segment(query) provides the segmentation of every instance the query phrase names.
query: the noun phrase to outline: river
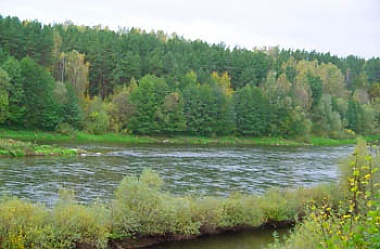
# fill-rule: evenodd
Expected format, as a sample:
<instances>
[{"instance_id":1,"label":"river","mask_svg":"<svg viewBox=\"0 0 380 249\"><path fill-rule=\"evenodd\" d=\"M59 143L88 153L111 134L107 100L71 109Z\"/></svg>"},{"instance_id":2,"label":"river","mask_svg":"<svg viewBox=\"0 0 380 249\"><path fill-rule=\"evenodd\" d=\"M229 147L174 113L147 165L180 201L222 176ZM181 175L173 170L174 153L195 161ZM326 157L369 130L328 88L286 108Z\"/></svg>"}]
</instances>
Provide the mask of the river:
<instances>
[{"instance_id":1,"label":"river","mask_svg":"<svg viewBox=\"0 0 380 249\"><path fill-rule=\"evenodd\" d=\"M176 195L189 194L219 196L226 196L235 191L247 194L261 194L271 187L311 186L316 184L328 182L335 182L339 176L338 167L339 160L348 156L353 151L353 146L325 147L310 147L260 146L256 147L220 146L178 146L164 144L160 145L127 146L113 145L83 145L79 147L89 152L87 156L69 157L41 157L19 158L0 158L0 194L7 193L37 202L45 203L49 206L57 202L59 189L66 188L74 190L78 199L82 203L88 203L97 199L104 200L112 198L113 193L123 176L131 174L138 175L146 168L154 169L164 180L164 189ZM261 231L249 232L245 231L237 233L205 237L196 240L165 244L153 247L162 249L179 248L189 249L196 248L243 248L258 249L273 240L271 231Z\"/></svg>"},{"instance_id":2,"label":"river","mask_svg":"<svg viewBox=\"0 0 380 249\"><path fill-rule=\"evenodd\" d=\"M338 176L338 160L350 154L353 150L353 146L327 147L278 147L274 146L250 147L217 147L158 145L140 146L83 145L80 147L90 152L87 156L73 157L41 157L19 158L0 158L0 192L8 192L13 195L26 198L51 205L57 200L59 189L66 188L74 190L79 201L85 203L98 199L102 200L112 198L113 193L118 184L124 176L129 174L138 175L146 168L154 169L165 180L164 189L176 195L188 193L203 195L224 196L236 191L247 194L261 194L270 187L290 187L302 185L307 186L318 184L324 182L335 182Z\"/></svg>"}]
</instances>

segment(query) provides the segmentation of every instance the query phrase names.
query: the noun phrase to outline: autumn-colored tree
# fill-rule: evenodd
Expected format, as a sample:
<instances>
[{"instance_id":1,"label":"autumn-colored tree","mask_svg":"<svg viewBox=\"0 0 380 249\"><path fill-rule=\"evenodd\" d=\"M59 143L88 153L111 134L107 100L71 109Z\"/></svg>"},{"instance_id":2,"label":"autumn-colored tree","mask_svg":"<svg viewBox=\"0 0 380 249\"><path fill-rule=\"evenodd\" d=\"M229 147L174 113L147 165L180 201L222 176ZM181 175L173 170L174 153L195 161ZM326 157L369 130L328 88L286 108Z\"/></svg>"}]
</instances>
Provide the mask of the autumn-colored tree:
<instances>
[{"instance_id":1,"label":"autumn-colored tree","mask_svg":"<svg viewBox=\"0 0 380 249\"><path fill-rule=\"evenodd\" d=\"M317 69L317 74L321 79L323 83L323 87L324 93L330 94L333 97L338 97L336 98L348 96L347 95L347 91L344 84L344 77L340 69L336 66L331 63L326 64L322 63Z\"/></svg>"},{"instance_id":2,"label":"autumn-colored tree","mask_svg":"<svg viewBox=\"0 0 380 249\"><path fill-rule=\"evenodd\" d=\"M342 130L342 126L340 114L336 111L333 110L332 101L332 97L328 94L322 95L320 100L313 110L313 129L314 133L323 136L338 136L340 131Z\"/></svg>"},{"instance_id":3,"label":"autumn-colored tree","mask_svg":"<svg viewBox=\"0 0 380 249\"><path fill-rule=\"evenodd\" d=\"M59 69L61 77L60 81L65 82L71 84L78 98L83 102L87 93L89 85L88 74L89 76L89 63L85 61L85 55L74 50L68 53L61 53L60 58L60 69Z\"/></svg>"},{"instance_id":4,"label":"autumn-colored tree","mask_svg":"<svg viewBox=\"0 0 380 249\"><path fill-rule=\"evenodd\" d=\"M228 97L232 96L233 90L231 87L231 80L229 76L228 77L228 73L226 70L223 74L219 75L217 72L213 71L211 75L212 79L221 87L221 89L225 94Z\"/></svg>"},{"instance_id":5,"label":"autumn-colored tree","mask_svg":"<svg viewBox=\"0 0 380 249\"><path fill-rule=\"evenodd\" d=\"M133 90L138 87L136 82L133 78L128 87L124 86L114 90L114 93L112 97L112 100L109 105L110 123L112 129L118 132L127 131L128 123L130 119L134 114L136 110L136 106L130 100L130 95Z\"/></svg>"}]
</instances>

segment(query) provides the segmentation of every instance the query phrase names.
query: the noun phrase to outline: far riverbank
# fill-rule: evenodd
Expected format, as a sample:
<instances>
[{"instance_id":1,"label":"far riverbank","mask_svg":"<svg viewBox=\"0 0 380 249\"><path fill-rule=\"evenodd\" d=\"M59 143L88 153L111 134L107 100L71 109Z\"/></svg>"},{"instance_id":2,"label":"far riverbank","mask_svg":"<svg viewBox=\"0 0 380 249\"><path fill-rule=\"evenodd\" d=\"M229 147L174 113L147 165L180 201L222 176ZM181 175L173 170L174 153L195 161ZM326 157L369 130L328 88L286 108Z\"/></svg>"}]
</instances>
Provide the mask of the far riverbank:
<instances>
[{"instance_id":1,"label":"far riverbank","mask_svg":"<svg viewBox=\"0 0 380 249\"><path fill-rule=\"evenodd\" d=\"M276 137L242 137L232 136L214 137L192 136L145 136L116 133L110 133L97 135L80 132L74 132L71 134L63 134L52 132L14 130L0 129L0 138L7 139L13 139L21 141L31 142L40 144L43 143L99 143L126 144L176 144L181 145L185 144L194 145L261 145L284 146L302 146L306 145L321 146L334 146L351 144L355 144L357 138L341 139L337 139L318 137L312 137L307 141L301 141ZM380 136L366 136L365 139L369 142L375 142L379 141Z\"/></svg>"}]
</instances>

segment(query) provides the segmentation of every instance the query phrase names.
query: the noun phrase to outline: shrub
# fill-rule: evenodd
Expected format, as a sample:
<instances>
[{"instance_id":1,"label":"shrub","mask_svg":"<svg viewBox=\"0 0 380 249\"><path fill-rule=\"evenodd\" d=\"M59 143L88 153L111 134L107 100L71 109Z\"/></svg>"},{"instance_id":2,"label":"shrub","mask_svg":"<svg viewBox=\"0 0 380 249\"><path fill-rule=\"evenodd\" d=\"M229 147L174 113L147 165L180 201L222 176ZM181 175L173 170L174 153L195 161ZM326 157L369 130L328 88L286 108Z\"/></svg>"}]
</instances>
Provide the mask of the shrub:
<instances>
[{"instance_id":1,"label":"shrub","mask_svg":"<svg viewBox=\"0 0 380 249\"><path fill-rule=\"evenodd\" d=\"M195 198L191 203L192 217L193 222L200 224L200 228L209 232L214 232L223 222L225 216L222 203L220 198L208 197Z\"/></svg>"},{"instance_id":2,"label":"shrub","mask_svg":"<svg viewBox=\"0 0 380 249\"><path fill-rule=\"evenodd\" d=\"M162 179L154 172L150 170L144 170L140 177L127 176L122 180L115 193L115 199L112 206L112 230L113 236L148 235L179 234L190 234L196 232L196 227L191 220L189 199L184 198L174 197L166 193L162 192Z\"/></svg>"},{"instance_id":3,"label":"shrub","mask_svg":"<svg viewBox=\"0 0 380 249\"><path fill-rule=\"evenodd\" d=\"M259 205L259 198L254 196L245 196L238 193L234 193L223 201L222 206L223 204L223 209L224 217L221 225L227 227L231 227L239 225L260 226L264 221L264 214L262 209Z\"/></svg>"},{"instance_id":4,"label":"shrub","mask_svg":"<svg viewBox=\"0 0 380 249\"><path fill-rule=\"evenodd\" d=\"M266 221L283 221L296 220L298 215L299 208L294 206L294 202L298 205L298 200L293 200L285 197L285 191L278 188L273 188L268 190L264 197L260 198L260 205L263 210L264 216ZM292 203L288 202L292 200ZM296 197L295 195L292 197ZM286 194L289 195L289 193Z\"/></svg>"},{"instance_id":5,"label":"shrub","mask_svg":"<svg viewBox=\"0 0 380 249\"><path fill-rule=\"evenodd\" d=\"M298 226L294 233L283 243L278 242L268 247L273 249L282 248L293 248L291 249L303 248L380 248L380 194L379 173L380 169L379 156L379 152L377 148L371 150L363 140L358 140L358 143L352 156L345 162L341 166L342 173L340 185L344 196L338 206L328 201L319 205L312 205L308 216L302 224Z\"/></svg>"},{"instance_id":6,"label":"shrub","mask_svg":"<svg viewBox=\"0 0 380 249\"><path fill-rule=\"evenodd\" d=\"M54 248L73 248L77 242L85 243L97 248L105 248L107 243L107 238L109 234L109 211L99 204L87 207L77 203L72 192L65 190L61 191L60 199L53 209L51 214L52 222L52 227L54 238Z\"/></svg>"},{"instance_id":7,"label":"shrub","mask_svg":"<svg viewBox=\"0 0 380 249\"><path fill-rule=\"evenodd\" d=\"M0 202L0 248L47 248L46 243L50 233L48 223L48 219L49 213L44 207L33 204L27 201L23 201L17 198L6 198Z\"/></svg>"}]
</instances>

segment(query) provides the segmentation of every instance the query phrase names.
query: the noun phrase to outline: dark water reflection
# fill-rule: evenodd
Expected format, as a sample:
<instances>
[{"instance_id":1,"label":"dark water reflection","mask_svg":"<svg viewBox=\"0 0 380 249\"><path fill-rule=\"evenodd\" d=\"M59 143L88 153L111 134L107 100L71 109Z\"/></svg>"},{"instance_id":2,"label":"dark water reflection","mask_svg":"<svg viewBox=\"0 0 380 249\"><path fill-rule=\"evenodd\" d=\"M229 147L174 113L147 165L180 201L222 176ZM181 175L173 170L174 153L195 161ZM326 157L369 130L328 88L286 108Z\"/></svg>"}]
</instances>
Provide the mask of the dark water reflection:
<instances>
[{"instance_id":1,"label":"dark water reflection","mask_svg":"<svg viewBox=\"0 0 380 249\"><path fill-rule=\"evenodd\" d=\"M179 248L184 249L261 249L265 246L269 244L274 242L274 230L262 230L258 229L253 231L245 231L229 233L218 235L208 236L197 238L199 239L185 241L165 243L160 245L156 245L153 247L146 249L175 249ZM288 233L288 229L282 229L276 231L278 237L280 238Z\"/></svg>"},{"instance_id":2,"label":"dark water reflection","mask_svg":"<svg viewBox=\"0 0 380 249\"><path fill-rule=\"evenodd\" d=\"M151 168L158 172L163 178L165 182L165 189L174 194L192 193L216 196L224 196L235 191L246 193L262 193L271 186L286 187L301 185L309 186L323 182L335 182L338 176L337 170L338 160L345 157L351 153L353 146L329 147L216 147L159 145L143 146L109 146L90 145L82 147L90 151L90 155L83 157L62 158L58 157L40 157L17 159L0 159L0 192L7 191L14 195L50 204L55 202L59 189L64 188L73 189L81 202L88 202L98 198L103 199L111 198L114 190L122 178L128 174L139 175L144 168ZM101 156L95 153L102 152Z\"/></svg>"}]
</instances>

